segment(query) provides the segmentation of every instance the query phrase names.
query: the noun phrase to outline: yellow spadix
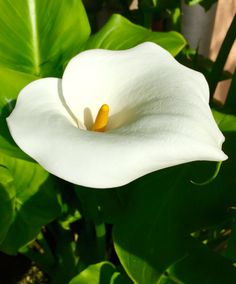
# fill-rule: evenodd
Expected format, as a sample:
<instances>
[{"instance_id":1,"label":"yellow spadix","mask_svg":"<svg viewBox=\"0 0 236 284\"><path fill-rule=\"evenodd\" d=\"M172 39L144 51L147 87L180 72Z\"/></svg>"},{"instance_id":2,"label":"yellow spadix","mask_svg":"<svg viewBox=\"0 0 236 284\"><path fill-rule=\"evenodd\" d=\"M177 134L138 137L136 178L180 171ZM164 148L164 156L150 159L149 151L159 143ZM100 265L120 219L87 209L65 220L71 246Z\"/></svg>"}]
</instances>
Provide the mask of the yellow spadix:
<instances>
[{"instance_id":1,"label":"yellow spadix","mask_svg":"<svg viewBox=\"0 0 236 284\"><path fill-rule=\"evenodd\" d=\"M99 110L93 126L92 129L92 131L103 132L105 131L107 126L109 113L109 106L107 104L103 104Z\"/></svg>"}]
</instances>

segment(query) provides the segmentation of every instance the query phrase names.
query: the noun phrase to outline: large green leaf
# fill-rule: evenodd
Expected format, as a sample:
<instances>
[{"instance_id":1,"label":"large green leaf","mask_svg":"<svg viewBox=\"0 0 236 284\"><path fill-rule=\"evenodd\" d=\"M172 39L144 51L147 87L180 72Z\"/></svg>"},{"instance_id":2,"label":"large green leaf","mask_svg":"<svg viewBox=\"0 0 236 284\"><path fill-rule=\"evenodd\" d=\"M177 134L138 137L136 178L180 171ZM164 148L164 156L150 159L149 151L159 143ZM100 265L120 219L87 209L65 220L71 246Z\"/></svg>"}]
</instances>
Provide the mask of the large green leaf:
<instances>
[{"instance_id":1,"label":"large green leaf","mask_svg":"<svg viewBox=\"0 0 236 284\"><path fill-rule=\"evenodd\" d=\"M0 243L3 241L9 229L13 216L13 199L15 195L15 192L13 184L13 179L9 172L7 168L0 166L0 217L1 215L0 222Z\"/></svg>"},{"instance_id":2,"label":"large green leaf","mask_svg":"<svg viewBox=\"0 0 236 284\"><path fill-rule=\"evenodd\" d=\"M174 56L178 54L183 48L186 44L186 42L182 35L176 32L152 32L152 31L132 23L125 18L118 14L114 14L101 30L96 34L90 37L90 38L84 46L83 48L84 50L88 49L101 48L114 50L118 50L127 49L135 46L146 41L150 41L158 44L170 52Z\"/></svg>"},{"instance_id":3,"label":"large green leaf","mask_svg":"<svg viewBox=\"0 0 236 284\"><path fill-rule=\"evenodd\" d=\"M216 284L220 284L225 283L230 284L234 284L236 280L236 270L232 262L223 257L222 256L211 251L201 244L195 243L191 240L191 245L190 252L184 259L173 265L168 269L168 271L173 279L178 279L177 283L194 284L200 284L198 283L207 284L213 283Z\"/></svg>"},{"instance_id":4,"label":"large green leaf","mask_svg":"<svg viewBox=\"0 0 236 284\"><path fill-rule=\"evenodd\" d=\"M68 283L71 284L121 284L129 284L131 283L128 278L127 278L116 270L113 264L109 262L102 262L95 264L91 265L76 276Z\"/></svg>"},{"instance_id":5,"label":"large green leaf","mask_svg":"<svg viewBox=\"0 0 236 284\"><path fill-rule=\"evenodd\" d=\"M34 80L38 79L38 77L32 75L17 71L7 68L0 66L0 114L2 109L2 108L6 106L9 110L10 111L13 109L14 105L14 101L17 97L17 96L21 89Z\"/></svg>"},{"instance_id":6,"label":"large green leaf","mask_svg":"<svg viewBox=\"0 0 236 284\"><path fill-rule=\"evenodd\" d=\"M62 0L58 2L57 0L44 1L38 0L12 0L10 1L0 0L0 64L12 69L40 76L49 76L60 75L63 67L64 62L77 53L80 46L88 37L90 33L90 28L85 10L81 0L72 1L70 0Z\"/></svg>"},{"instance_id":7,"label":"large green leaf","mask_svg":"<svg viewBox=\"0 0 236 284\"><path fill-rule=\"evenodd\" d=\"M14 101L22 88L32 81L37 79L41 76L61 76L64 64L67 60L77 53L82 43L87 40L90 33L90 29L86 14L81 0L74 1L62 0L58 6L58 1L20 0L14 0L8 1L0 0L0 87L0 118L1 122L0 137L0 152L4 153L17 158L30 159L15 144L10 135L5 120L14 106Z\"/></svg>"},{"instance_id":8,"label":"large green leaf","mask_svg":"<svg viewBox=\"0 0 236 284\"><path fill-rule=\"evenodd\" d=\"M197 163L188 165L175 167L154 173L134 182L127 191L127 205L120 220L116 221L114 228L114 236L115 248L120 260L130 277L138 283L156 283L167 268L187 256L192 254L192 249L190 245L190 233L215 226L219 225L232 217L232 213L228 208L236 204L235 187L232 187L232 178L228 181L225 180L225 171L229 171L224 166L217 179L210 184L205 186L197 186L190 183L191 178L195 181L204 181L212 175L214 168L210 163ZM215 272L221 280L226 274L227 270L216 270ZM233 269L231 275L236 282L236 270ZM207 279L215 279L216 275L209 275ZM199 283L205 283L203 277ZM204 265L199 261L197 265L199 266Z\"/></svg>"},{"instance_id":9,"label":"large green leaf","mask_svg":"<svg viewBox=\"0 0 236 284\"><path fill-rule=\"evenodd\" d=\"M55 218L60 214L61 210L60 204L57 197L57 192L53 183L48 173L37 164L17 159L11 158L5 155L0 155L0 164L4 166L0 171L0 175L1 185L0 189L1 198L1 216L4 216L5 220L0 223L0 234L1 240L0 249L5 252L11 254L15 254L19 248L34 239L40 231L41 226L46 224Z\"/></svg>"},{"instance_id":10,"label":"large green leaf","mask_svg":"<svg viewBox=\"0 0 236 284\"><path fill-rule=\"evenodd\" d=\"M16 146L13 140L10 136L9 132L6 126L5 119L4 117L3 119L3 123L0 136L0 153L6 154L12 157L18 158L20 159L32 161L32 159L19 148ZM2 122L2 118L0 116L0 122Z\"/></svg>"}]
</instances>

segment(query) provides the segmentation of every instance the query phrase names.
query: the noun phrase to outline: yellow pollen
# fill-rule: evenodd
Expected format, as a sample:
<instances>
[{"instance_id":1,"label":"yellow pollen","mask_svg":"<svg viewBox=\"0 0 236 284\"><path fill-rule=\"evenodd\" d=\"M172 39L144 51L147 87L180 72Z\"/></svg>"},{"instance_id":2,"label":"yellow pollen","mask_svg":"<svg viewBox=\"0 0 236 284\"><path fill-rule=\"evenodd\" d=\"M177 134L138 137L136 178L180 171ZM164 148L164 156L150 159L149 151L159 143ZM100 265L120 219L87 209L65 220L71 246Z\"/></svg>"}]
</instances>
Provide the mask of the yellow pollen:
<instances>
[{"instance_id":1,"label":"yellow pollen","mask_svg":"<svg viewBox=\"0 0 236 284\"><path fill-rule=\"evenodd\" d=\"M97 115L96 119L92 128L92 131L100 132L104 132L106 129L108 121L109 111L109 106L107 104L103 104L99 110Z\"/></svg>"}]
</instances>

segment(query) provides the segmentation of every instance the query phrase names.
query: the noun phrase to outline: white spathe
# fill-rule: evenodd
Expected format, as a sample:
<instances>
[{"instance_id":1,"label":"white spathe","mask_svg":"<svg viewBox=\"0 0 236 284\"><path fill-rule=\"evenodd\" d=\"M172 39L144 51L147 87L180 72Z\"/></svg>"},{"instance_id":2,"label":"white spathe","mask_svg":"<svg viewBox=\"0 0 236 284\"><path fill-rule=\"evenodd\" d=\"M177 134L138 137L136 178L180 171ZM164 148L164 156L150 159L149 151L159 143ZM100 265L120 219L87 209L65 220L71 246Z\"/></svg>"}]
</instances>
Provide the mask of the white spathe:
<instances>
[{"instance_id":1,"label":"white spathe","mask_svg":"<svg viewBox=\"0 0 236 284\"><path fill-rule=\"evenodd\" d=\"M79 54L69 62L62 79L48 78L37 80L28 85L20 92L15 109L7 119L10 131L14 139L21 149L33 158L49 172L72 183L95 188L108 188L122 186L148 173L171 166L198 160L221 161L227 158L221 149L224 138L213 118L208 104L209 98L208 85L203 75L180 64L165 50L156 44L147 42L131 49L122 51L90 50ZM102 104L108 104L110 108L109 122L106 132L102 133L90 131L98 111Z\"/></svg>"}]
</instances>

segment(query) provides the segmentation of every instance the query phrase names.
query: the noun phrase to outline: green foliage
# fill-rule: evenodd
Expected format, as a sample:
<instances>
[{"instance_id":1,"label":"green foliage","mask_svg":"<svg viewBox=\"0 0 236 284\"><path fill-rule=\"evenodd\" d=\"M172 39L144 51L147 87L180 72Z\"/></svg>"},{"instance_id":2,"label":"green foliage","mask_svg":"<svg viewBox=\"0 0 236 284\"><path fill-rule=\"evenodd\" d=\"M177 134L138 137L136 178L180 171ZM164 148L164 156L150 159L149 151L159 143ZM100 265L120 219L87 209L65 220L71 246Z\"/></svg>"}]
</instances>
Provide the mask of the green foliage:
<instances>
[{"instance_id":1,"label":"green foliage","mask_svg":"<svg viewBox=\"0 0 236 284\"><path fill-rule=\"evenodd\" d=\"M169 284L173 283L206 284L236 283L236 269L232 266L236 261L236 236L235 232L236 184L235 176L236 158L236 125L234 88L235 84L235 74L229 98L226 103L227 107L220 110L213 110L213 114L226 139L224 150L229 157L215 180L202 187L193 184L189 181L202 182L207 180L213 175L215 164L206 162L194 163L171 168L150 174L123 187L112 190L97 190L79 187L74 190L72 185L62 181L58 182L17 147L10 136L5 119L12 110L19 91L27 84L41 77L50 76L61 76L66 63L72 56L81 51L94 48L118 50L127 49L145 41L151 41L159 44L176 57L187 43L182 35L176 32L154 32L139 25L135 25L121 15L114 14L100 31L89 37L90 28L82 2L66 0L60 1L16 0L8 1L0 0L0 121L1 125L0 146L0 250L9 254L23 253L32 259L49 275L51 283L129 284L133 281L140 284L155 283ZM154 11L169 11L180 7L180 2L172 0L164 1L140 1L140 7L150 25ZM233 40L233 33L230 29L230 35L225 41L225 48L215 65L210 64L207 69L208 79L214 88L221 78L223 66ZM208 9L215 0L187 0L190 5L198 3ZM36 239L41 248L36 252L26 245ZM126 9L130 1L117 1ZM195 59L188 61L190 67L197 66ZM228 243L227 249L222 251L218 248ZM202 62L198 61L199 69L206 68ZM233 230L229 239L224 234ZM113 242L119 261L114 255ZM40 254L40 249L44 251L44 255ZM102 7L102 0L97 5Z\"/></svg>"},{"instance_id":2,"label":"green foliage","mask_svg":"<svg viewBox=\"0 0 236 284\"><path fill-rule=\"evenodd\" d=\"M0 184L0 215L5 217L0 219L0 243L4 240L7 233L9 229L13 215L13 200L15 193L14 186L13 188L12 182L13 184L13 179L8 170L8 169L1 165L0 168L1 183Z\"/></svg>"},{"instance_id":3,"label":"green foliage","mask_svg":"<svg viewBox=\"0 0 236 284\"><path fill-rule=\"evenodd\" d=\"M190 253L186 257L170 267L168 271L172 278L178 279L178 283L192 283L190 284L206 283L204 284L210 283L219 284L224 283L231 284L235 283L236 279L236 270L232 262L223 257L218 254L212 252L204 246L191 241Z\"/></svg>"},{"instance_id":4,"label":"green foliage","mask_svg":"<svg viewBox=\"0 0 236 284\"><path fill-rule=\"evenodd\" d=\"M102 262L95 264L91 265L75 277L68 283L71 284L88 284L86 283L95 284L104 284L102 283L111 284L129 284L131 283L129 279L116 270L113 264L109 262Z\"/></svg>"},{"instance_id":5,"label":"green foliage","mask_svg":"<svg viewBox=\"0 0 236 284\"><path fill-rule=\"evenodd\" d=\"M190 183L190 180L203 179L206 171L209 177L212 173L207 169L211 168L211 163L201 164L180 166L158 172L145 177L133 183L133 188L129 189L128 203L121 218L114 226L114 239L116 251L122 264L131 278L138 283L156 283L168 267L173 263L177 263L188 256L192 258L197 262L196 257L193 253L193 243L190 237L191 233L216 226L217 224L226 222L232 215L228 209L231 205L236 203L236 199L233 188L229 185L224 185L224 171L220 173L217 179L210 184L202 187L196 186ZM208 274L208 279L214 281L216 273L218 278L226 277L227 275L225 270L216 271L212 270L212 274ZM198 266L200 270L212 262L206 263L198 262ZM231 269L231 277L236 282L236 269ZM204 283L205 276L203 272L199 277L200 283ZM203 253L205 253L206 248L202 247Z\"/></svg>"},{"instance_id":6,"label":"green foliage","mask_svg":"<svg viewBox=\"0 0 236 284\"><path fill-rule=\"evenodd\" d=\"M6 218L1 218L0 235L0 250L10 254L16 254L19 248L25 245L34 239L40 231L42 225L45 225L57 217L61 213L60 204L57 195L57 191L53 182L49 177L49 174L38 165L34 163L28 162L18 159L11 158L7 156L1 155L0 160L1 168L0 166L1 180L0 192L1 198L1 216L6 216Z\"/></svg>"},{"instance_id":7,"label":"green foliage","mask_svg":"<svg viewBox=\"0 0 236 284\"><path fill-rule=\"evenodd\" d=\"M73 1L61 1L59 6L57 1L18 0L11 1L0 1L0 27L1 31L0 38L0 61L2 65L11 69L20 71L38 76L57 76L61 74L64 62L77 53L80 46L88 37L90 33L90 29L86 14L83 6L81 0Z\"/></svg>"},{"instance_id":8,"label":"green foliage","mask_svg":"<svg viewBox=\"0 0 236 284\"><path fill-rule=\"evenodd\" d=\"M1 87L0 92L0 109L1 111L4 106L8 106L7 107L10 112L13 109L14 105L13 101L15 100L18 94L21 89L32 81L37 79L38 77L25 73L11 69L10 69L0 66L0 83Z\"/></svg>"},{"instance_id":9,"label":"green foliage","mask_svg":"<svg viewBox=\"0 0 236 284\"><path fill-rule=\"evenodd\" d=\"M228 114L223 112L217 111L216 109L212 109L212 112L217 123L221 130L225 132L236 132L236 116L232 114Z\"/></svg>"},{"instance_id":10,"label":"green foliage","mask_svg":"<svg viewBox=\"0 0 236 284\"><path fill-rule=\"evenodd\" d=\"M147 29L132 23L125 18L120 15L116 14L111 17L111 18L101 30L87 41L83 48L84 50L96 48L100 48L114 50L118 50L127 49L135 46L141 43L146 41L150 41L158 44L167 50L173 55L175 56L183 49L186 44L186 42L182 35L176 32L163 33L161 32L153 32Z\"/></svg>"},{"instance_id":11,"label":"green foliage","mask_svg":"<svg viewBox=\"0 0 236 284\"><path fill-rule=\"evenodd\" d=\"M25 0L1 1L0 0L0 83L1 87L0 92L0 119L1 123L0 144L0 151L11 156L24 159L30 159L21 150L16 147L9 134L6 124L5 119L14 106L14 102L20 90L27 84L41 76L61 76L65 62L78 52L81 45L89 36L90 32L90 28L84 8L81 1L62 1L58 7L58 1L48 1Z\"/></svg>"}]
</instances>

